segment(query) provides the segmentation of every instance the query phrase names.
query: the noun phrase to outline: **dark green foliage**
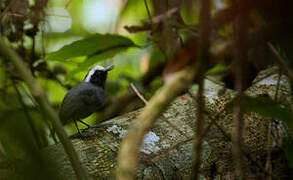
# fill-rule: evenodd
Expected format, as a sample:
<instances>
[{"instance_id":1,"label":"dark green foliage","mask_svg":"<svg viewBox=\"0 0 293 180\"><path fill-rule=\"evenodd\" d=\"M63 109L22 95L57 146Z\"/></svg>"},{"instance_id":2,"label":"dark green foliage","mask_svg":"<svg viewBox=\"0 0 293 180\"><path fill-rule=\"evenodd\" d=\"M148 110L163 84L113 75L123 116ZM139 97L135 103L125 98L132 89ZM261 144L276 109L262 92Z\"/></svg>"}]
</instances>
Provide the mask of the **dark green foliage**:
<instances>
[{"instance_id":1,"label":"dark green foliage","mask_svg":"<svg viewBox=\"0 0 293 180\"><path fill-rule=\"evenodd\" d=\"M292 139L288 138L284 138L283 141L283 148L285 152L287 159L289 161L289 165L292 169L293 167L293 143Z\"/></svg>"},{"instance_id":2,"label":"dark green foliage","mask_svg":"<svg viewBox=\"0 0 293 180\"><path fill-rule=\"evenodd\" d=\"M78 65L78 67L69 73L69 77L76 73L87 70L89 67L96 63L100 61L105 60L109 58L111 58L117 54L118 54L126 50L129 47L119 47L111 49L103 51L105 52L100 52L89 57L84 61Z\"/></svg>"},{"instance_id":3,"label":"dark green foliage","mask_svg":"<svg viewBox=\"0 0 293 180\"><path fill-rule=\"evenodd\" d=\"M28 106L26 110L30 117L32 121L33 126L29 126L28 120L23 109L20 105L17 99L16 100L17 95L10 93L6 96L10 99L3 100L6 104L5 108L1 108L0 113L0 142L2 147L4 151L0 153L1 155L1 165L0 172L2 167L5 171L1 174L1 178L10 179L56 179L56 172L52 172L50 167L55 166L53 162L47 160L41 152L40 149L48 145L46 141L45 127L39 112L37 111L35 107L30 107ZM36 128L37 134L33 134L32 128ZM8 165L10 168L6 169Z\"/></svg>"},{"instance_id":4,"label":"dark green foliage","mask_svg":"<svg viewBox=\"0 0 293 180\"><path fill-rule=\"evenodd\" d=\"M76 41L70 44L63 47L57 51L48 54L45 59L48 60L61 61L65 61L71 58L83 56L86 56L91 57L112 51L113 52L109 54L115 54L118 52L112 50L123 48L131 47L135 47L136 45L129 39L125 37L117 35L112 35L108 34L104 35L100 34L96 34L88 38Z\"/></svg>"},{"instance_id":5,"label":"dark green foliage","mask_svg":"<svg viewBox=\"0 0 293 180\"><path fill-rule=\"evenodd\" d=\"M126 50L130 47L138 47L131 40L123 36L106 34L107 35L100 34L96 34L92 36L85 39L79 40L72 43L63 47L57 51L51 53L47 55L45 59L51 61L49 60L58 61L66 61L72 58L84 56L87 56L86 60L79 64L78 67L69 73L69 77L76 73L86 70L91 66L96 63L100 61L105 60L114 56Z\"/></svg>"},{"instance_id":6,"label":"dark green foliage","mask_svg":"<svg viewBox=\"0 0 293 180\"><path fill-rule=\"evenodd\" d=\"M265 117L269 117L282 121L288 125L288 126L292 126L290 125L291 119L291 114L290 109L289 109L285 107L280 103L271 99L272 98L266 97L251 97L245 96L244 112L249 113L257 113ZM225 106L226 109L231 111L233 106L233 103L235 103L237 98L236 98Z\"/></svg>"}]
</instances>

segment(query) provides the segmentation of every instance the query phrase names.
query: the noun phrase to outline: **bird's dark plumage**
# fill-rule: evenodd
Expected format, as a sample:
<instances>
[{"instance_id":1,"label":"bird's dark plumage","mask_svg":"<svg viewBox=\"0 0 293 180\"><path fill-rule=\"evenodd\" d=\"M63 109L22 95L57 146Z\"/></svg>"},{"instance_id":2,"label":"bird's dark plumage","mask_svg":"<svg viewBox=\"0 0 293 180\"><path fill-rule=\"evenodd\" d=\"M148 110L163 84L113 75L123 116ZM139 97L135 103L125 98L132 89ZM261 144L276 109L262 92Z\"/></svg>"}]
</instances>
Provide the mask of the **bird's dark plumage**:
<instances>
[{"instance_id":1,"label":"bird's dark plumage","mask_svg":"<svg viewBox=\"0 0 293 180\"><path fill-rule=\"evenodd\" d=\"M60 110L59 114L61 121L64 125L69 123L73 121L80 134L82 134L77 124L77 120L78 121L90 127L95 127L86 123L81 120L87 117L93 113L97 111L103 106L106 96L106 92L104 88L107 77L107 73L114 67L110 66L106 68L99 66L95 66L89 71L83 81L79 84L68 91L63 100Z\"/></svg>"},{"instance_id":2,"label":"bird's dark plumage","mask_svg":"<svg viewBox=\"0 0 293 180\"><path fill-rule=\"evenodd\" d=\"M92 83L86 82L81 82L81 83L70 90L66 95L63 100L60 111L60 118L61 120L64 125L75 120L77 120L85 118L92 114L94 112L95 112L100 108L101 108L104 102L106 95L106 93L104 89L98 86L93 85Z\"/></svg>"}]
</instances>

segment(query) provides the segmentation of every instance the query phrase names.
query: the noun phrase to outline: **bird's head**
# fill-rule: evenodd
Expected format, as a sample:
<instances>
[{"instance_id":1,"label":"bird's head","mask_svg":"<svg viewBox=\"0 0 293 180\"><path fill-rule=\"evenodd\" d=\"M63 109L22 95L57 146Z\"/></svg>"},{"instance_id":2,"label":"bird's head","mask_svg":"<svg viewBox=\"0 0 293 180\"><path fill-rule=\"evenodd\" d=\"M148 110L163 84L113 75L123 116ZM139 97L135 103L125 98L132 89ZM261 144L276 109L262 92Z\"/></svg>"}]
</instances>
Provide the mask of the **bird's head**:
<instances>
[{"instance_id":1,"label":"bird's head","mask_svg":"<svg viewBox=\"0 0 293 180\"><path fill-rule=\"evenodd\" d=\"M100 87L104 88L107 77L107 73L114 68L114 65L109 66L105 68L101 66L97 65L92 68L91 68L85 77L83 81L84 82L88 82Z\"/></svg>"}]
</instances>

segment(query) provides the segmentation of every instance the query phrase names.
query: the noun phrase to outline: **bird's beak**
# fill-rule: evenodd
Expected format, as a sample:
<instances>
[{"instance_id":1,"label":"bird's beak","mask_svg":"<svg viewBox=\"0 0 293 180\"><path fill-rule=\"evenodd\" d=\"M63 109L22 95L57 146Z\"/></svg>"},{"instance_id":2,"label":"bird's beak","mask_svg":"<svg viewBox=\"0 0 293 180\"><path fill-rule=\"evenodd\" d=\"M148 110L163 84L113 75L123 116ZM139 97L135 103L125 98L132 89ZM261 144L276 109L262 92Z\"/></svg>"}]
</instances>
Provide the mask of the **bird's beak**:
<instances>
[{"instance_id":1,"label":"bird's beak","mask_svg":"<svg viewBox=\"0 0 293 180\"><path fill-rule=\"evenodd\" d=\"M114 65L111 65L105 68L106 73L107 72L113 69L114 67Z\"/></svg>"}]
</instances>

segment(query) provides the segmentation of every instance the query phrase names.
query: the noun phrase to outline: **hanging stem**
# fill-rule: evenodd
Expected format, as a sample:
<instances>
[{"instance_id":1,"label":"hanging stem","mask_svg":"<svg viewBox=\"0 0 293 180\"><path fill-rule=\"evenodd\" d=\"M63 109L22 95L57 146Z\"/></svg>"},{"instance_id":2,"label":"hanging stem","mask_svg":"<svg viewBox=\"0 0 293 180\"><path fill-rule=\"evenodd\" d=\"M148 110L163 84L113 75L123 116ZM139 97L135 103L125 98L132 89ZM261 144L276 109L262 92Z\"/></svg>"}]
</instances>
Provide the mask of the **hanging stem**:
<instances>
[{"instance_id":1,"label":"hanging stem","mask_svg":"<svg viewBox=\"0 0 293 180\"><path fill-rule=\"evenodd\" d=\"M243 161L242 145L243 141L242 137L243 135L243 129L244 125L243 116L244 92L244 84L246 81L246 77L245 73L249 70L244 67L248 64L246 63L247 55L246 43L247 31L247 25L246 21L248 17L246 16L247 11L245 7L245 1L238 0L233 2L238 8L239 13L235 20L233 24L233 33L232 35L234 47L234 56L232 64L232 68L234 69L235 83L235 90L237 91L238 95L235 102L233 109L233 122L234 126L232 130L232 149L233 157L235 165L235 175L236 179L243 179L244 175L243 168L244 170Z\"/></svg>"},{"instance_id":2,"label":"hanging stem","mask_svg":"<svg viewBox=\"0 0 293 180\"><path fill-rule=\"evenodd\" d=\"M183 70L178 72L172 76L170 80L160 89L156 93L150 100L142 112L134 122L121 144L121 148L118 157L118 163L117 170L116 179L121 180L130 180L135 179L135 175L136 169L138 165L138 161L139 149L142 143L143 138L146 133L152 126L171 101L187 88L194 78L199 67L197 66L195 67L188 67Z\"/></svg>"},{"instance_id":3,"label":"hanging stem","mask_svg":"<svg viewBox=\"0 0 293 180\"><path fill-rule=\"evenodd\" d=\"M200 68L198 74L199 72L199 84L198 82L199 88L196 99L197 105L197 110L195 126L196 131L195 132L194 150L193 154L194 158L193 161L193 165L192 178L196 180L197 180L199 176L200 158L202 142L203 133L204 129L204 118L203 114L205 105L204 98L204 78L206 69L206 65L208 61L209 57L210 35L210 0L202 0L201 2L199 19L200 19L200 30L199 49L199 64Z\"/></svg>"}]
</instances>

